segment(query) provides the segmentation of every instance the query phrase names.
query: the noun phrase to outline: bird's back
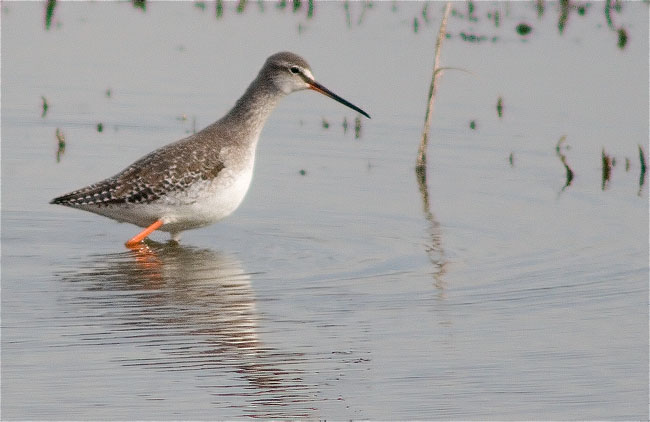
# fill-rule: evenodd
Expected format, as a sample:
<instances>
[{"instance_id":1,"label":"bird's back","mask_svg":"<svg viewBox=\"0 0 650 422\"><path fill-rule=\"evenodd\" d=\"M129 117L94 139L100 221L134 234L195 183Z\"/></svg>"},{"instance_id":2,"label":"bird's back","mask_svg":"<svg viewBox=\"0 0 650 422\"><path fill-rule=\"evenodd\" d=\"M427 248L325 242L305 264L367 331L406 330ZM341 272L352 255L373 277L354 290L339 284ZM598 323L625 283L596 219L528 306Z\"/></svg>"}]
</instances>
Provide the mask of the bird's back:
<instances>
[{"instance_id":1,"label":"bird's back","mask_svg":"<svg viewBox=\"0 0 650 422\"><path fill-rule=\"evenodd\" d=\"M114 176L53 199L50 203L74 207L99 207L113 205L147 203L152 203L172 193L185 190L194 183L204 180L208 181L217 177L224 167L224 161L221 156L221 149L218 137L218 132L208 127L201 132L156 150L138 160Z\"/></svg>"}]
</instances>

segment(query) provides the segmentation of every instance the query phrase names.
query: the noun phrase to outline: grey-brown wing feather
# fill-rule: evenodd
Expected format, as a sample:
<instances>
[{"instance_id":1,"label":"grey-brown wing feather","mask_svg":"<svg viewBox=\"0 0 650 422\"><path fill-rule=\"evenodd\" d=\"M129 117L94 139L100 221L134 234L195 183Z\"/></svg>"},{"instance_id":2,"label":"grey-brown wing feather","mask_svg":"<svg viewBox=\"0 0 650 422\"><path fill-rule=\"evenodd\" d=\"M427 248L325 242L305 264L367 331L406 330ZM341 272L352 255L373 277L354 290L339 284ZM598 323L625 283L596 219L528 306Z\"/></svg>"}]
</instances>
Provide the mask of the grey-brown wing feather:
<instances>
[{"instance_id":1,"label":"grey-brown wing feather","mask_svg":"<svg viewBox=\"0 0 650 422\"><path fill-rule=\"evenodd\" d=\"M149 154L135 162L121 172L112 177L53 199L50 203L71 206L123 204L124 203L148 203L156 200L171 192L184 190L197 181L214 179L224 167L223 161L219 158L219 150L184 140L166 146Z\"/></svg>"}]
</instances>

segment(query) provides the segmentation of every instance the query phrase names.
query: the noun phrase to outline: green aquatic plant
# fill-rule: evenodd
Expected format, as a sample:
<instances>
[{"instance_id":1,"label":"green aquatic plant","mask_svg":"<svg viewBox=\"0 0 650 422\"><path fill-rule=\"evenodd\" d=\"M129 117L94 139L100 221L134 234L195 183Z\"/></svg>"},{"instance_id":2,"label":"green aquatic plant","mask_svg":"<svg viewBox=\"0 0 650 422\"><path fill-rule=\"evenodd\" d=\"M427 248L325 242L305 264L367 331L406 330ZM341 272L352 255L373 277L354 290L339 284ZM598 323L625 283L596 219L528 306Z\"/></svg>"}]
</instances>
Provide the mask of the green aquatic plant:
<instances>
[{"instance_id":1,"label":"green aquatic plant","mask_svg":"<svg viewBox=\"0 0 650 422\"><path fill-rule=\"evenodd\" d=\"M343 5L345 11L346 17L347 28L351 28L351 17L349 1L346 0Z\"/></svg>"},{"instance_id":2,"label":"green aquatic plant","mask_svg":"<svg viewBox=\"0 0 650 422\"><path fill-rule=\"evenodd\" d=\"M536 3L537 16L539 20L543 16L545 9L545 7L544 0L537 0Z\"/></svg>"},{"instance_id":3,"label":"green aquatic plant","mask_svg":"<svg viewBox=\"0 0 650 422\"><path fill-rule=\"evenodd\" d=\"M643 149L641 145L638 145L639 151L640 165L640 169L639 188L638 195L641 195L642 191L642 189L645 183L646 173L646 163L645 154Z\"/></svg>"},{"instance_id":4,"label":"green aquatic plant","mask_svg":"<svg viewBox=\"0 0 650 422\"><path fill-rule=\"evenodd\" d=\"M56 0L48 0L47 3L46 7L45 20L45 29L48 30L50 29L52 20L56 6Z\"/></svg>"},{"instance_id":5,"label":"green aquatic plant","mask_svg":"<svg viewBox=\"0 0 650 422\"><path fill-rule=\"evenodd\" d=\"M519 35L523 36L527 35L532 32L532 27L529 25L525 23L521 23L517 25L516 30Z\"/></svg>"},{"instance_id":6,"label":"green aquatic plant","mask_svg":"<svg viewBox=\"0 0 650 422\"><path fill-rule=\"evenodd\" d=\"M568 20L570 9L570 4L569 0L560 0L560 15L558 19L558 29L561 35L563 32L565 27Z\"/></svg>"},{"instance_id":7,"label":"green aquatic plant","mask_svg":"<svg viewBox=\"0 0 650 422\"><path fill-rule=\"evenodd\" d=\"M237 8L237 13L243 13L247 4L247 0L239 0Z\"/></svg>"},{"instance_id":8,"label":"green aquatic plant","mask_svg":"<svg viewBox=\"0 0 650 422\"><path fill-rule=\"evenodd\" d=\"M640 161L640 164L642 173L645 173L646 169L646 164L645 155L643 149L641 145L638 145Z\"/></svg>"},{"instance_id":9,"label":"green aquatic plant","mask_svg":"<svg viewBox=\"0 0 650 422\"><path fill-rule=\"evenodd\" d=\"M498 99L496 107L498 116L500 118L502 118L503 114L503 100L501 96L499 96Z\"/></svg>"},{"instance_id":10,"label":"green aquatic plant","mask_svg":"<svg viewBox=\"0 0 650 422\"><path fill-rule=\"evenodd\" d=\"M602 150L602 159L601 157L602 165L602 181L601 188L603 191L607 188L611 175L612 165L612 161L610 156L606 153L604 147Z\"/></svg>"},{"instance_id":11,"label":"green aquatic plant","mask_svg":"<svg viewBox=\"0 0 650 422\"><path fill-rule=\"evenodd\" d=\"M472 0L468 0L467 4L468 8L468 20L471 22L477 22L478 20L474 14L475 8L474 3Z\"/></svg>"},{"instance_id":12,"label":"green aquatic plant","mask_svg":"<svg viewBox=\"0 0 650 422\"><path fill-rule=\"evenodd\" d=\"M565 184L561 191L563 191L569 186L570 186L574 178L574 172L567 163L566 156L562 150L562 148L566 140L566 135L563 135L558 141L556 145L556 155L560 158L561 162L565 168L566 172L566 177ZM568 149L568 147L565 148Z\"/></svg>"},{"instance_id":13,"label":"green aquatic plant","mask_svg":"<svg viewBox=\"0 0 650 422\"><path fill-rule=\"evenodd\" d=\"M238 3L236 10L237 13L240 14L244 12L247 2L247 0L239 0Z\"/></svg>"},{"instance_id":14,"label":"green aquatic plant","mask_svg":"<svg viewBox=\"0 0 650 422\"><path fill-rule=\"evenodd\" d=\"M487 15L488 19L492 20L496 28L497 27L498 28L500 24L500 12L497 10L493 11L495 12L488 12Z\"/></svg>"},{"instance_id":15,"label":"green aquatic plant","mask_svg":"<svg viewBox=\"0 0 650 422\"><path fill-rule=\"evenodd\" d=\"M57 150L56 157L57 163L60 162L61 158L65 151L66 144L65 137L62 131L61 132L59 128L56 129L57 146Z\"/></svg>"},{"instance_id":16,"label":"green aquatic plant","mask_svg":"<svg viewBox=\"0 0 650 422\"><path fill-rule=\"evenodd\" d=\"M216 5L216 18L218 19L222 17L223 15L223 1L221 0L217 0Z\"/></svg>"},{"instance_id":17,"label":"green aquatic plant","mask_svg":"<svg viewBox=\"0 0 650 422\"><path fill-rule=\"evenodd\" d=\"M611 11L613 10L619 14L622 10L622 3L618 0L606 0L605 5L604 11L605 17L607 24L610 29L615 30L615 26L612 18Z\"/></svg>"},{"instance_id":18,"label":"green aquatic plant","mask_svg":"<svg viewBox=\"0 0 650 422\"><path fill-rule=\"evenodd\" d=\"M132 0L132 3L135 8L138 8L142 10L142 11L146 11L146 0Z\"/></svg>"},{"instance_id":19,"label":"green aquatic plant","mask_svg":"<svg viewBox=\"0 0 650 422\"><path fill-rule=\"evenodd\" d=\"M421 12L421 15L426 24L427 23L429 22L428 13L428 9L429 3L427 3L425 2Z\"/></svg>"},{"instance_id":20,"label":"green aquatic plant","mask_svg":"<svg viewBox=\"0 0 650 422\"><path fill-rule=\"evenodd\" d=\"M624 49L627 43L628 38L626 30L623 28L619 28L617 32L618 32L618 46L620 49Z\"/></svg>"},{"instance_id":21,"label":"green aquatic plant","mask_svg":"<svg viewBox=\"0 0 650 422\"><path fill-rule=\"evenodd\" d=\"M358 115L355 119L355 139L360 139L362 126L361 120L359 116Z\"/></svg>"},{"instance_id":22,"label":"green aquatic plant","mask_svg":"<svg viewBox=\"0 0 650 422\"><path fill-rule=\"evenodd\" d=\"M483 35L469 34L464 32L460 32L460 36L463 41L472 42L476 43L487 40L488 38L487 36Z\"/></svg>"},{"instance_id":23,"label":"green aquatic plant","mask_svg":"<svg viewBox=\"0 0 650 422\"><path fill-rule=\"evenodd\" d=\"M359 16L357 23L357 25L361 25L367 10L372 8L373 6L372 2L368 1L364 1L366 2L363 2L362 10Z\"/></svg>"},{"instance_id":24,"label":"green aquatic plant","mask_svg":"<svg viewBox=\"0 0 650 422\"><path fill-rule=\"evenodd\" d=\"M42 102L42 113L41 117L43 118L46 116L49 106L47 101L45 97L43 96L41 96Z\"/></svg>"}]
</instances>

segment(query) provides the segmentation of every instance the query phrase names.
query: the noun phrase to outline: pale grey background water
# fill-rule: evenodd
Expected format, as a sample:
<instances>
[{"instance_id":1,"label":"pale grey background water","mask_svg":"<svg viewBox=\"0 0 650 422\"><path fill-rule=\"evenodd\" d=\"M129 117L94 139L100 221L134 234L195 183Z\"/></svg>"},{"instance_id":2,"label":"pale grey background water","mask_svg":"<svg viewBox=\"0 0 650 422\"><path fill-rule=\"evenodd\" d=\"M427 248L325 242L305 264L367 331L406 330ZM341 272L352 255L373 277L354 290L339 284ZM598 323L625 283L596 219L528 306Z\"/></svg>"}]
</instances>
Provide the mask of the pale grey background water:
<instances>
[{"instance_id":1,"label":"pale grey background water","mask_svg":"<svg viewBox=\"0 0 650 422\"><path fill-rule=\"evenodd\" d=\"M427 219L413 171L442 3L430 3L428 24L421 19L422 3L374 3L357 25L364 5L351 3L351 29L342 3L317 3L313 20L269 4L250 3L241 17L228 2L222 19L215 20L213 3L203 12L191 3L153 3L144 14L127 3L60 3L50 32L43 30L44 3L2 3L2 419L228 419L246 417L357 419L648 419L648 185L639 186L638 143L648 150L648 4L628 2L613 19L629 33L628 47L621 51L601 12L602 3L593 3L584 18L574 12L562 36L556 28L557 6L551 3L540 21L531 3L476 3L477 24L452 16L442 54L443 64L471 71L444 73L436 105L429 156L429 195L432 214ZM136 256L121 246L138 229L93 215L47 204L52 197L111 175L154 148L184 136L221 116L238 98L269 54L288 49L306 57L320 82L370 112L373 120L364 120L360 140L340 127L345 116L352 127L354 113L313 92L293 94L278 107L262 134L253 184L240 210L220 224L185 234L181 247L155 246L155 256ZM575 180L563 191L565 171L555 152L555 143L564 135ZM606 190L601 190L601 149L618 159ZM498 42L466 43L459 38L459 31L498 36ZM56 127L64 132L67 144L60 163L56 163ZM513 28L523 20L534 27L524 42ZM499 29L486 19L487 12L499 9L502 17ZM497 97L504 100L504 118L496 117ZM41 119L41 94L51 106ZM420 23L417 34L411 29L416 15Z\"/></svg>"}]
</instances>

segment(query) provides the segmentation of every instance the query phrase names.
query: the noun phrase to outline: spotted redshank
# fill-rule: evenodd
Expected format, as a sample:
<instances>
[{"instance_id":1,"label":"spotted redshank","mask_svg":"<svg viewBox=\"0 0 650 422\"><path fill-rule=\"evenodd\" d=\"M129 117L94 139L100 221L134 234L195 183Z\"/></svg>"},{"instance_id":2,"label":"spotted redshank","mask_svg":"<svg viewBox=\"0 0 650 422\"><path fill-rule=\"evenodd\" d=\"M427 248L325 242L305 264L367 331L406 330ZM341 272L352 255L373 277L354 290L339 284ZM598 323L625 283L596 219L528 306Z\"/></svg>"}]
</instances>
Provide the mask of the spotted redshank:
<instances>
[{"instance_id":1,"label":"spotted redshank","mask_svg":"<svg viewBox=\"0 0 650 422\"><path fill-rule=\"evenodd\" d=\"M298 55L288 52L280 52L269 57L256 78L235 105L224 117L197 133L151 152L112 177L56 198L50 202L96 213L118 221L132 223L145 229L125 243L129 247L135 247L155 230L170 232L172 240L178 241L181 231L207 226L231 214L242 202L251 182L258 139L266 120L281 98L295 91L311 89L327 96L368 117L366 112L342 98L315 81L308 63Z\"/></svg>"}]
</instances>

